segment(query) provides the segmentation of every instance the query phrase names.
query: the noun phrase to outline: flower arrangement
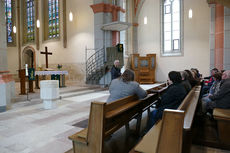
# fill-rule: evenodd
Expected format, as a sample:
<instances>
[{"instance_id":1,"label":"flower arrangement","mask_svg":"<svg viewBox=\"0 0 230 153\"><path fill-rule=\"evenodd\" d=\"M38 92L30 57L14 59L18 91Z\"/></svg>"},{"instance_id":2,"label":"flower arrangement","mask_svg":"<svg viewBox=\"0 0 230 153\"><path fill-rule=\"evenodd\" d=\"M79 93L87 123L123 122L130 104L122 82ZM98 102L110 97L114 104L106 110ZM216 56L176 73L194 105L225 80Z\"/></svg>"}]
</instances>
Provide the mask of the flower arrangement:
<instances>
[{"instance_id":1,"label":"flower arrangement","mask_svg":"<svg viewBox=\"0 0 230 153\"><path fill-rule=\"evenodd\" d=\"M60 70L62 67L63 66L58 64L57 68Z\"/></svg>"}]
</instances>

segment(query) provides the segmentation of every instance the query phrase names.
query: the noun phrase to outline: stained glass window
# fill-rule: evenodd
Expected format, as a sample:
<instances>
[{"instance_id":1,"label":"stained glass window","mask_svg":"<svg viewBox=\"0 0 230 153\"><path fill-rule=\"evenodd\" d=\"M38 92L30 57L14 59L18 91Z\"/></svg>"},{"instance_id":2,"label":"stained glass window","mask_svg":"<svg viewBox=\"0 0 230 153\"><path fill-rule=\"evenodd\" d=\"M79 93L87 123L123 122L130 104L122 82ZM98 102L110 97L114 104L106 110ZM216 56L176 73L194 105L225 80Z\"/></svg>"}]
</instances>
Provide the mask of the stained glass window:
<instances>
[{"instance_id":1,"label":"stained glass window","mask_svg":"<svg viewBox=\"0 0 230 153\"><path fill-rule=\"evenodd\" d=\"M60 34L59 19L59 0L48 0L48 21L49 19L48 24L48 39L57 38L58 38Z\"/></svg>"},{"instance_id":2,"label":"stained glass window","mask_svg":"<svg viewBox=\"0 0 230 153\"><path fill-rule=\"evenodd\" d=\"M26 30L27 35L26 33L27 42L33 42L35 38L35 25L34 18L35 14L34 7L34 0L26 0L26 16L27 32Z\"/></svg>"},{"instance_id":3,"label":"stained glass window","mask_svg":"<svg viewBox=\"0 0 230 153\"><path fill-rule=\"evenodd\" d=\"M181 36L182 30L182 25L181 18L182 20L181 13L181 8L182 4L181 0L163 0L162 11L162 29L163 35L162 39L163 43L162 44L163 51L163 55L180 55L181 53L181 41L182 43Z\"/></svg>"},{"instance_id":4,"label":"stained glass window","mask_svg":"<svg viewBox=\"0 0 230 153\"><path fill-rule=\"evenodd\" d=\"M13 24L12 19L12 1L10 0L5 0L5 12L6 26L7 30L6 28L7 34L7 41L8 43L12 43L13 41L13 26L12 22Z\"/></svg>"}]
</instances>

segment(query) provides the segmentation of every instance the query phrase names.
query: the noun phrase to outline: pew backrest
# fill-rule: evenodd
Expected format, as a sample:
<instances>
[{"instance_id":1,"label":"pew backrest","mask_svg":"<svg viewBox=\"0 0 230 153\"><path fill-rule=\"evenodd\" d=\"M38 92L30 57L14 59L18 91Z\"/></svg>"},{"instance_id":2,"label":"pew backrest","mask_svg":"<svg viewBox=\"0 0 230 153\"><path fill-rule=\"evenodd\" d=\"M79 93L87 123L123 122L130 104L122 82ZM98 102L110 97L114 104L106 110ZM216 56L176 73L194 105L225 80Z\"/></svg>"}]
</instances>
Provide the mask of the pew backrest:
<instances>
[{"instance_id":1,"label":"pew backrest","mask_svg":"<svg viewBox=\"0 0 230 153\"><path fill-rule=\"evenodd\" d=\"M228 147L226 148L230 148L230 143L229 139L230 135L230 109L225 109L215 108L213 111L213 116L216 121L217 121L218 131L218 137L220 142L226 146Z\"/></svg>"},{"instance_id":2,"label":"pew backrest","mask_svg":"<svg viewBox=\"0 0 230 153\"><path fill-rule=\"evenodd\" d=\"M142 140L137 146L135 149L135 152L152 153L166 153L168 152L173 153L177 153L181 152L182 144L183 131L184 115L184 111L178 110L165 109L163 113L163 117L161 121L160 121L146 134Z\"/></svg>"},{"instance_id":3,"label":"pew backrest","mask_svg":"<svg viewBox=\"0 0 230 153\"><path fill-rule=\"evenodd\" d=\"M155 125L153 127L144 137L136 147L129 153L136 153L140 152L149 153L164 153L168 152L173 153L182 153L183 137L184 131L190 130L192 125L193 120L199 98L201 87L202 86L195 86L188 94L180 105L177 110L169 110L165 109L163 113L163 117L161 121L160 121Z\"/></svg>"},{"instance_id":4,"label":"pew backrest","mask_svg":"<svg viewBox=\"0 0 230 153\"><path fill-rule=\"evenodd\" d=\"M88 128L85 129L69 137L73 142L74 153L80 153L90 152L99 153L103 153L104 143L104 139L125 125L136 116L141 113L147 108L145 107L150 107L158 98L158 94L152 94L145 98L140 101L136 95L123 98L116 101L110 103L100 102L92 102L90 108L90 112L88 124Z\"/></svg>"},{"instance_id":5,"label":"pew backrest","mask_svg":"<svg viewBox=\"0 0 230 153\"><path fill-rule=\"evenodd\" d=\"M178 110L182 110L185 111L184 128L184 130L190 130L193 122L194 117L196 110L196 109L199 99L201 88L201 86L196 86L192 88L192 89L185 98L181 104L178 108Z\"/></svg>"}]
</instances>

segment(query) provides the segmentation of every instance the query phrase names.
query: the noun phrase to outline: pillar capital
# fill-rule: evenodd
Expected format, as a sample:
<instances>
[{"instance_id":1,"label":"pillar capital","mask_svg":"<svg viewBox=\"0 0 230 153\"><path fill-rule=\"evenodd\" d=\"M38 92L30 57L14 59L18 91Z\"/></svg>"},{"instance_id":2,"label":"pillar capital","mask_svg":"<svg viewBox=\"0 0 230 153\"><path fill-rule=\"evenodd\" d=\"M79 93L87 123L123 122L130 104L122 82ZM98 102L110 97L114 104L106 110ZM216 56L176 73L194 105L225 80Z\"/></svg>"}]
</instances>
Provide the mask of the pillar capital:
<instances>
[{"instance_id":1,"label":"pillar capital","mask_svg":"<svg viewBox=\"0 0 230 153\"><path fill-rule=\"evenodd\" d=\"M93 10L94 13L102 13L100 12L107 13L111 13L115 11L117 12L121 11L121 12L125 13L125 10L119 6L114 5L110 4L103 3L100 3L91 5L90 6Z\"/></svg>"}]
</instances>

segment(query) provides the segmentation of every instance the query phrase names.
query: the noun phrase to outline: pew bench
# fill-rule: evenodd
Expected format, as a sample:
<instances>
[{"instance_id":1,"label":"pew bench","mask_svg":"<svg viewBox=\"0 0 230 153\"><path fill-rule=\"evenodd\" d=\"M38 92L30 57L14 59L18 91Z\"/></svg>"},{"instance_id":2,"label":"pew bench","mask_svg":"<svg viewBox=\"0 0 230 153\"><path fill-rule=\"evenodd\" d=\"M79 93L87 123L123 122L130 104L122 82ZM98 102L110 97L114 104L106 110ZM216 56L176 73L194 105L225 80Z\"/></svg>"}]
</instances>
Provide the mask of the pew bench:
<instances>
[{"instance_id":1,"label":"pew bench","mask_svg":"<svg viewBox=\"0 0 230 153\"><path fill-rule=\"evenodd\" d=\"M228 146L229 148L230 146L230 109L225 109L215 108L213 111L213 116L216 121L217 121L218 131L218 135L220 142L221 143Z\"/></svg>"},{"instance_id":2,"label":"pew bench","mask_svg":"<svg viewBox=\"0 0 230 153\"><path fill-rule=\"evenodd\" d=\"M199 99L200 92L201 90L201 86L195 86L188 94L180 105L177 110L167 109L164 110L162 120L156 123L153 127L143 138L130 152L131 153L168 153L166 152L175 153L189 152L190 146L187 145L187 142L191 143L191 138L187 132L190 132L194 116ZM186 144L183 143L186 142Z\"/></svg>"},{"instance_id":3,"label":"pew bench","mask_svg":"<svg viewBox=\"0 0 230 153\"><path fill-rule=\"evenodd\" d=\"M110 103L100 102L93 102L91 103L89 119L88 128L84 129L69 137L70 140L72 140L74 153L104 153L104 140L112 134L123 126L128 124L132 119L138 116L141 116L142 112L150 107L158 98L158 94L149 94L145 99L139 100L136 95L123 98L116 101ZM137 131L141 128L137 126Z\"/></svg>"}]
</instances>

